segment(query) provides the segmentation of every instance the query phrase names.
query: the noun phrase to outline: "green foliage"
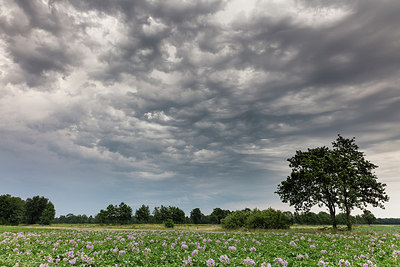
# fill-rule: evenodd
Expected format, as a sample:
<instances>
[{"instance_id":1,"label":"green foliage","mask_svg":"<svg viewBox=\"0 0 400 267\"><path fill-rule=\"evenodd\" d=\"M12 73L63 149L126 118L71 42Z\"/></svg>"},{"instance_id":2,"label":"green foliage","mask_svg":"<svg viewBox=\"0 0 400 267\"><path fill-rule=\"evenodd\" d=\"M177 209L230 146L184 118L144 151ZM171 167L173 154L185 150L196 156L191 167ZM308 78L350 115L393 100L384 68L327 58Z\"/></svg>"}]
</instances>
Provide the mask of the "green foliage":
<instances>
[{"instance_id":1,"label":"green foliage","mask_svg":"<svg viewBox=\"0 0 400 267\"><path fill-rule=\"evenodd\" d=\"M210 219L211 223L218 224L220 224L222 219L223 219L228 216L231 212L228 210L224 210L220 208L214 208L213 212L210 215Z\"/></svg>"},{"instance_id":2,"label":"green foliage","mask_svg":"<svg viewBox=\"0 0 400 267\"><path fill-rule=\"evenodd\" d=\"M25 210L25 203L21 198L17 197L13 197L7 194L8 195L1 195L0 198L0 224L13 225L18 225L18 224L23 222Z\"/></svg>"},{"instance_id":3,"label":"green foliage","mask_svg":"<svg viewBox=\"0 0 400 267\"><path fill-rule=\"evenodd\" d=\"M84 214L82 215L75 215L71 213L70 213L66 215L62 215L57 218L56 217L53 221L53 223L58 224L92 224L96 221L95 220L92 216L88 216Z\"/></svg>"},{"instance_id":4,"label":"green foliage","mask_svg":"<svg viewBox=\"0 0 400 267\"><path fill-rule=\"evenodd\" d=\"M150 220L150 211L149 206L142 205L139 209L136 210L135 215L136 221L139 223L148 223Z\"/></svg>"},{"instance_id":5,"label":"green foliage","mask_svg":"<svg viewBox=\"0 0 400 267\"><path fill-rule=\"evenodd\" d=\"M290 227L291 222L291 218L284 214L283 212L271 208L264 210L260 210L256 209L252 211L248 210L236 211L232 213L222 220L222 224L223 228L228 229L236 229L244 227L250 229L286 229Z\"/></svg>"},{"instance_id":6,"label":"green foliage","mask_svg":"<svg viewBox=\"0 0 400 267\"><path fill-rule=\"evenodd\" d=\"M171 219L166 219L168 220L164 221L164 226L167 228L173 228L174 226L174 221Z\"/></svg>"},{"instance_id":7,"label":"green foliage","mask_svg":"<svg viewBox=\"0 0 400 267\"><path fill-rule=\"evenodd\" d=\"M25 202L25 209L26 223L29 224L35 224L40 223L41 218L42 214L48 205L49 201L47 198L38 196L34 196L33 198L28 198Z\"/></svg>"},{"instance_id":8,"label":"green foliage","mask_svg":"<svg viewBox=\"0 0 400 267\"><path fill-rule=\"evenodd\" d=\"M170 206L168 207L161 205L161 207L155 207L153 213L155 222L157 223L161 223L168 220L168 219L172 219L173 222L176 223L180 224L185 223L185 215L184 211L177 207Z\"/></svg>"},{"instance_id":9,"label":"green foliage","mask_svg":"<svg viewBox=\"0 0 400 267\"><path fill-rule=\"evenodd\" d=\"M132 208L124 203L125 202L120 202L119 206L111 204L107 206L106 210L101 209L99 213L96 216L94 220L98 223L103 224L127 224L131 223L132 217Z\"/></svg>"},{"instance_id":10,"label":"green foliage","mask_svg":"<svg viewBox=\"0 0 400 267\"><path fill-rule=\"evenodd\" d=\"M43 225L48 225L54 220L56 211L55 210L54 205L51 203L53 202L48 202L48 203L42 213L40 217L39 223Z\"/></svg>"},{"instance_id":11,"label":"green foliage","mask_svg":"<svg viewBox=\"0 0 400 267\"><path fill-rule=\"evenodd\" d=\"M372 212L368 210L364 210L363 215L362 213L362 217L368 225L370 225L377 222L377 220L373 213Z\"/></svg>"},{"instance_id":12,"label":"green foliage","mask_svg":"<svg viewBox=\"0 0 400 267\"><path fill-rule=\"evenodd\" d=\"M333 227L337 229L336 214L338 208L344 212L348 228L351 229L351 218L350 213L355 208L365 209L369 203L375 207L379 207L383 208L383 203L389 199L385 192L385 184L377 182L377 178L373 171L377 166L366 160L363 153L358 151L358 147L355 143L355 138L351 139L346 139L339 135L337 139L333 144L333 149L322 147L311 149L305 152L297 151L294 157L288 159L289 165L292 169L290 176L278 186L276 193L280 196L283 202L288 203L298 211L303 211L307 212L315 205L328 207L329 213Z\"/></svg>"},{"instance_id":13,"label":"green foliage","mask_svg":"<svg viewBox=\"0 0 400 267\"><path fill-rule=\"evenodd\" d=\"M117 213L117 220L119 224L128 224L131 222L132 218L132 208L123 202L121 202L118 208Z\"/></svg>"},{"instance_id":14,"label":"green foliage","mask_svg":"<svg viewBox=\"0 0 400 267\"><path fill-rule=\"evenodd\" d=\"M250 216L251 212L249 211L236 211L232 213L225 218L221 220L222 227L226 229L236 229L241 228L246 226L246 221L249 216Z\"/></svg>"},{"instance_id":15,"label":"green foliage","mask_svg":"<svg viewBox=\"0 0 400 267\"><path fill-rule=\"evenodd\" d=\"M202 214L200 209L198 208L196 208L192 210L190 214L190 218L194 224L200 224L202 222L202 218L204 215Z\"/></svg>"},{"instance_id":16,"label":"green foliage","mask_svg":"<svg viewBox=\"0 0 400 267\"><path fill-rule=\"evenodd\" d=\"M375 207L384 208L383 203L389 200L389 197L386 195L385 190L386 185L377 181L377 178L373 170L378 167L364 158L364 153L357 150L359 148L355 143L355 138L347 139L339 135L335 143L333 141L333 152L335 167L337 178L337 188L339 197L337 203L340 209L345 212L348 229L351 229L350 213L355 208L365 209L369 203L370 204Z\"/></svg>"}]
</instances>

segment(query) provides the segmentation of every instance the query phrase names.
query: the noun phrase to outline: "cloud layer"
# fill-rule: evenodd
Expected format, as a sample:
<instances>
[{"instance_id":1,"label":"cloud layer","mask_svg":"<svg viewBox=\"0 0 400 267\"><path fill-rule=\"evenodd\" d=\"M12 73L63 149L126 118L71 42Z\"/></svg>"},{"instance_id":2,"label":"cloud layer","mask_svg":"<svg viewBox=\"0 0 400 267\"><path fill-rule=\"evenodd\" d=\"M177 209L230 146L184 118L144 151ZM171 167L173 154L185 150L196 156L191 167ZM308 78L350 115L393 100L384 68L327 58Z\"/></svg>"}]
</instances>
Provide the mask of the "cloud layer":
<instances>
[{"instance_id":1,"label":"cloud layer","mask_svg":"<svg viewBox=\"0 0 400 267\"><path fill-rule=\"evenodd\" d=\"M399 74L400 57L399 2L395 1L291 1L274 2L205 0L187 1L88 1L66 0L42 1L3 1L0 19L0 84L2 93L0 97L0 147L7 166L24 166L35 178L15 167L9 167L0 178L6 181L12 177L37 185L32 188L52 195L64 212L68 212L67 203L57 196L57 186L71 182L69 190L75 190L74 181L102 207L109 201L125 201L134 206L144 203L177 205L189 209L199 205L207 211L217 206L234 209L243 205L263 207L282 205L274 194L277 184L290 173L285 160L299 149L330 144L339 132L348 137L354 136L363 151L380 166L379 177L388 184L388 193L397 194L400 188L393 176L399 172L397 165L400 153L398 115L400 111ZM36 193L10 182L6 190L29 196ZM93 205L81 209L92 214L97 212ZM76 201L85 199L78 191ZM43 183L49 187L38 187Z\"/></svg>"}]
</instances>

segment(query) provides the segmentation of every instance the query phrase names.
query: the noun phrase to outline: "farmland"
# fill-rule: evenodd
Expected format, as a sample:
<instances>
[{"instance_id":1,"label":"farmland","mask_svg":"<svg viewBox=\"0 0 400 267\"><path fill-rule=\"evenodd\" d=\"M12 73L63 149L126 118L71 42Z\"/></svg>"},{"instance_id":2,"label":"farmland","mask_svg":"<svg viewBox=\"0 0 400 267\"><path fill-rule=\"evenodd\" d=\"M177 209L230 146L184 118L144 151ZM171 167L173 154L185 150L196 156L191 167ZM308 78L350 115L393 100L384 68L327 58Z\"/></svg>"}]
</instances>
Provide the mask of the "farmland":
<instances>
[{"instance_id":1,"label":"farmland","mask_svg":"<svg viewBox=\"0 0 400 267\"><path fill-rule=\"evenodd\" d=\"M287 231L227 232L220 232L216 227L207 232L192 226L186 226L187 230L155 230L119 229L112 230L99 227L90 227L79 229L65 226L60 229L45 228L5 227L0 228L0 266L165 266L309 266L393 266L400 265L400 235L395 227L371 227L356 228L353 232L341 232L333 233L316 229L296 229Z\"/></svg>"}]
</instances>

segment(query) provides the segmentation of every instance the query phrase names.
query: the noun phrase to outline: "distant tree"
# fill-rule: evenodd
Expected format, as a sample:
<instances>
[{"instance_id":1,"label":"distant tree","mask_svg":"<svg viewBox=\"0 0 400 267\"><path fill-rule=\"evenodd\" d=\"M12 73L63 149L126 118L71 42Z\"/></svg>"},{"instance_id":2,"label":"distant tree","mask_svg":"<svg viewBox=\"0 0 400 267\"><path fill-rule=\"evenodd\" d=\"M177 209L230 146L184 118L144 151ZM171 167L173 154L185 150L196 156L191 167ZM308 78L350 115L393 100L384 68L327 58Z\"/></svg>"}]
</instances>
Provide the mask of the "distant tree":
<instances>
[{"instance_id":1,"label":"distant tree","mask_svg":"<svg viewBox=\"0 0 400 267\"><path fill-rule=\"evenodd\" d=\"M171 216L170 212L168 208L162 205L160 206L162 207L155 207L153 213L154 219L156 223L164 223L162 222L169 220L167 219L172 219Z\"/></svg>"},{"instance_id":2,"label":"distant tree","mask_svg":"<svg viewBox=\"0 0 400 267\"><path fill-rule=\"evenodd\" d=\"M35 224L39 223L43 212L46 208L49 202L47 198L38 196L34 196L33 198L28 198L25 202L25 212L26 220L27 224Z\"/></svg>"},{"instance_id":3,"label":"distant tree","mask_svg":"<svg viewBox=\"0 0 400 267\"><path fill-rule=\"evenodd\" d=\"M48 202L40 217L39 222L39 223L44 225L48 225L54 220L56 212L53 204L51 203L53 202Z\"/></svg>"},{"instance_id":4,"label":"distant tree","mask_svg":"<svg viewBox=\"0 0 400 267\"><path fill-rule=\"evenodd\" d=\"M322 211L317 214L318 218L318 221L320 225L329 225L331 223L331 219L329 214L325 212Z\"/></svg>"},{"instance_id":5,"label":"distant tree","mask_svg":"<svg viewBox=\"0 0 400 267\"><path fill-rule=\"evenodd\" d=\"M364 153L358 151L358 147L355 143L355 139L346 139L339 135L335 143L333 141L333 150L326 147L322 147L311 149L305 152L297 151L294 157L288 159L289 165L292 169L290 176L278 186L276 193L280 196L283 202L289 202L290 205L295 206L296 211L301 210L307 212L315 205L327 207L329 211L333 228L337 230L336 213L336 208L341 209L345 214L347 227L351 230L351 218L350 213L355 208L365 209L368 204L378 207L384 208L383 203L389 199L385 192L385 184L377 182L377 178L373 171L377 166L364 159Z\"/></svg>"},{"instance_id":6,"label":"distant tree","mask_svg":"<svg viewBox=\"0 0 400 267\"><path fill-rule=\"evenodd\" d=\"M181 224L185 223L185 214L183 210L177 207L171 206L169 208L169 212L174 223Z\"/></svg>"},{"instance_id":7,"label":"distant tree","mask_svg":"<svg viewBox=\"0 0 400 267\"><path fill-rule=\"evenodd\" d=\"M191 221L195 224L200 224L202 220L203 215L204 216L199 208L196 208L192 210L190 214Z\"/></svg>"},{"instance_id":8,"label":"distant tree","mask_svg":"<svg viewBox=\"0 0 400 267\"><path fill-rule=\"evenodd\" d=\"M118 207L115 205L109 204L106 209L107 223L109 224L113 224L117 223L118 218Z\"/></svg>"},{"instance_id":9,"label":"distant tree","mask_svg":"<svg viewBox=\"0 0 400 267\"><path fill-rule=\"evenodd\" d=\"M123 202L121 202L117 210L117 219L119 224L128 224L131 222L132 216L132 208Z\"/></svg>"},{"instance_id":10,"label":"distant tree","mask_svg":"<svg viewBox=\"0 0 400 267\"><path fill-rule=\"evenodd\" d=\"M150 211L149 206L145 206L144 203L140 208L136 210L135 215L135 219L136 217L137 222L142 223L148 223L150 219Z\"/></svg>"},{"instance_id":11,"label":"distant tree","mask_svg":"<svg viewBox=\"0 0 400 267\"><path fill-rule=\"evenodd\" d=\"M106 210L101 209L99 213L96 215L94 220L95 222L100 224L104 224L108 222L108 215Z\"/></svg>"},{"instance_id":12,"label":"distant tree","mask_svg":"<svg viewBox=\"0 0 400 267\"><path fill-rule=\"evenodd\" d=\"M0 198L0 224L5 224L18 225L16 224L22 223L25 211L25 203L21 198L17 197L12 197L12 196L8 194L6 195L1 195Z\"/></svg>"},{"instance_id":13,"label":"distant tree","mask_svg":"<svg viewBox=\"0 0 400 267\"><path fill-rule=\"evenodd\" d=\"M221 223L221 220L228 216L231 212L228 210L224 210L220 208L214 208L213 212L210 215L210 219L212 223L219 224Z\"/></svg>"},{"instance_id":14,"label":"distant tree","mask_svg":"<svg viewBox=\"0 0 400 267\"><path fill-rule=\"evenodd\" d=\"M153 213L155 222L158 223L162 223L168 220L168 219L172 219L174 223L184 223L185 221L185 212L177 207L170 206L168 207L161 205L161 207L155 207Z\"/></svg>"},{"instance_id":15,"label":"distant tree","mask_svg":"<svg viewBox=\"0 0 400 267\"><path fill-rule=\"evenodd\" d=\"M377 220L373 213L372 212L368 210L364 210L362 216L362 217L368 225L370 225L377 222Z\"/></svg>"}]
</instances>

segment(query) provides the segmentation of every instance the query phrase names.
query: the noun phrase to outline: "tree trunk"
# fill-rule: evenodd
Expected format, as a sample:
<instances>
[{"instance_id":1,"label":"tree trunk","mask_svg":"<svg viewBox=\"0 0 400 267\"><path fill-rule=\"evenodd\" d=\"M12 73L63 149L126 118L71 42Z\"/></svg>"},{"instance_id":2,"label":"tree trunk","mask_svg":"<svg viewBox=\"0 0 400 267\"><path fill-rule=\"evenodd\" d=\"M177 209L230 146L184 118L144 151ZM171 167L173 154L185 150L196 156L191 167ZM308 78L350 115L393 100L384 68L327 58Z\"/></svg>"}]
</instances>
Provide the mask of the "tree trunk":
<instances>
[{"instance_id":1,"label":"tree trunk","mask_svg":"<svg viewBox=\"0 0 400 267\"><path fill-rule=\"evenodd\" d=\"M350 232L352 229L352 225L350 217L350 210L346 210L346 220L347 228Z\"/></svg>"},{"instance_id":2,"label":"tree trunk","mask_svg":"<svg viewBox=\"0 0 400 267\"><path fill-rule=\"evenodd\" d=\"M337 231L337 225L335 213L335 209L331 207L329 207L330 217L331 215L331 220L334 231Z\"/></svg>"}]
</instances>

